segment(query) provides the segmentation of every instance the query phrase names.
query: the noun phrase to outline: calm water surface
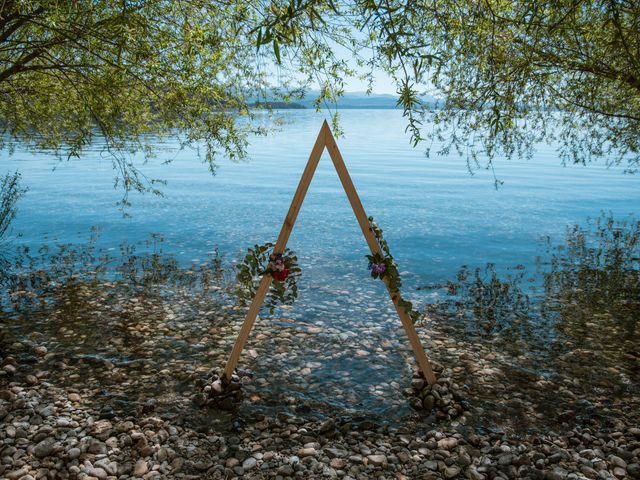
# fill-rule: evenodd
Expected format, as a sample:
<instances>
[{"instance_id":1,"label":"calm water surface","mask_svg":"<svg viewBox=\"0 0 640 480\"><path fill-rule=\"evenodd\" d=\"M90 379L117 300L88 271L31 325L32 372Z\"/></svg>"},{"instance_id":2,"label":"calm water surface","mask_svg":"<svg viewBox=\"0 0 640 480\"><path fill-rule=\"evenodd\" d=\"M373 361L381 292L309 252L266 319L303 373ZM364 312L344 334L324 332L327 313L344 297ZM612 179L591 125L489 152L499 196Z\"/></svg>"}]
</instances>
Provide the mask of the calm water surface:
<instances>
[{"instance_id":1,"label":"calm water surface","mask_svg":"<svg viewBox=\"0 0 640 480\"><path fill-rule=\"evenodd\" d=\"M470 177L464 159L455 156L426 158L422 150L409 147L401 112L392 110L345 110L341 114L345 136L337 141L366 210L380 223L408 280L418 285L449 279L461 265L483 265L489 261L502 265L531 264L537 253L537 240L543 236L560 237L568 225L579 224L605 210L617 218L640 214L640 176L623 174L621 168L606 168L599 165L562 167L552 147L542 146L531 161L497 161L497 175L505 184L496 191L491 173L482 169ZM174 145L159 144L158 158L141 168L148 176L166 179L165 198L132 195L131 218L124 218L115 205L122 193L114 188L110 157L91 152L79 160L59 163L46 156L17 151L12 157L3 152L1 170L20 170L30 191L21 203L13 232L21 235L20 242L36 247L45 242L77 242L86 240L92 225L101 228L101 244L107 248L148 239L152 232L165 236L165 248L184 262L203 258L217 246L230 260L237 257L247 245L275 240L324 116L307 110L284 113L289 122L276 135L252 138L248 162L236 163L221 160L217 176L211 176L192 150L178 151ZM306 277L309 282L330 273L338 278L349 272L366 279L364 256L366 247L327 154L323 155L290 241L307 267ZM174 158L173 165L160 165L166 158Z\"/></svg>"},{"instance_id":2,"label":"calm water surface","mask_svg":"<svg viewBox=\"0 0 640 480\"><path fill-rule=\"evenodd\" d=\"M640 176L623 174L622 169L598 165L562 167L552 146L541 146L530 161L496 161L496 176L505 183L496 191L491 172L482 169L470 176L464 159L455 155L427 158L422 149L411 149L400 110L346 110L340 113L345 136L337 141L367 213L375 217L391 246L403 276L406 297L418 303L433 303L443 292L429 287L454 279L463 264L472 270L491 262L498 273L510 271L516 264L532 270L540 253L540 240L548 236L561 243L566 229L608 211L614 219L640 218ZM275 240L324 116L310 111L283 112L288 121L275 135L252 138L247 162L237 163L221 160L217 175L211 176L192 150L179 151L175 145L158 142L158 157L141 168L148 176L166 179L165 197L132 195L128 219L115 207L123 192L114 189L111 161L96 148L78 160L60 163L44 155L36 155L19 150L10 157L3 151L0 171L20 170L29 192L21 202L14 227L15 242L36 248L44 243L81 243L87 240L91 226L100 228L99 247L116 250L123 243L135 244L159 233L164 237L164 251L173 254L183 265L205 260L217 246L226 262L235 262L249 245ZM330 160L327 154L323 155L288 245L298 253L303 272L299 302L285 315L303 325L354 334L354 345L364 336L375 342L398 337L398 323L381 284L368 278L365 243ZM331 394L319 379L353 390L354 398L367 408L374 400L369 393L370 385L385 382L404 361L391 353L383 365L372 369L370 358L347 357L313 366L318 382L307 385L305 395L316 395L331 400ZM320 349L334 349L335 335L319 336ZM343 374L359 380L359 385L346 386ZM313 351L299 362L314 362ZM174 159L171 165L161 165L168 158Z\"/></svg>"}]
</instances>

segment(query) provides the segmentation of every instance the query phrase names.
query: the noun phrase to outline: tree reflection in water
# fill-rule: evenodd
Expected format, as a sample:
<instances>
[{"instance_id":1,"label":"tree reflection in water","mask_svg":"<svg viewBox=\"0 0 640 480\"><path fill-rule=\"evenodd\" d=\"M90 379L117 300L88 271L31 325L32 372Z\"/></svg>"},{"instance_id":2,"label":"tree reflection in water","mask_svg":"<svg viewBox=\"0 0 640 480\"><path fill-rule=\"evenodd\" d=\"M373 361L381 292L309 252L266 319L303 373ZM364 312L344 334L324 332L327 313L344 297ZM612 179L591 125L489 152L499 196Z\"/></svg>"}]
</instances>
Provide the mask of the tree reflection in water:
<instances>
[{"instance_id":1,"label":"tree reflection in water","mask_svg":"<svg viewBox=\"0 0 640 480\"><path fill-rule=\"evenodd\" d=\"M543 278L544 295L540 307L540 315L553 324L560 334L585 348L596 350L601 349L609 351L613 355L621 354L623 358L637 359L640 354L638 324L640 320L640 221L615 222L611 217L602 216L593 222L589 231L577 225L568 231L566 245L554 250L548 239L547 246L552 253Z\"/></svg>"},{"instance_id":2,"label":"tree reflection in water","mask_svg":"<svg viewBox=\"0 0 640 480\"><path fill-rule=\"evenodd\" d=\"M443 292L442 298L427 307L427 314L441 322L445 322L451 333L490 341L515 354L540 354L548 359L549 355L556 357L571 349L592 352L612 366L623 366L634 376L639 374L640 350L640 333L638 329L640 318L640 222L632 218L620 221L603 214L597 219L588 221L586 225L568 228L563 245L554 245L549 237L543 243L544 253L538 259L535 270L529 271L523 266L517 266L501 276L493 263L473 270L465 266L459 271L456 280L442 285L422 287Z\"/></svg>"}]
</instances>

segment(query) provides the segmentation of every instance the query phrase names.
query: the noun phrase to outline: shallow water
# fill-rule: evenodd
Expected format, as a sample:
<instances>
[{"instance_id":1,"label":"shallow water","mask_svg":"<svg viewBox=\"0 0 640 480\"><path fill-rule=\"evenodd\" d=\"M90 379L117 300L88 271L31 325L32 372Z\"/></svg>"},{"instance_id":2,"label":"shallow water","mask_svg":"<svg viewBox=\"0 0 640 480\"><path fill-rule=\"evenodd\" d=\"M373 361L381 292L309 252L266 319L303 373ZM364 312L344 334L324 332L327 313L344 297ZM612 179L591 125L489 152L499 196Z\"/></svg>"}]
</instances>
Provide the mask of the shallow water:
<instances>
[{"instance_id":1,"label":"shallow water","mask_svg":"<svg viewBox=\"0 0 640 480\"><path fill-rule=\"evenodd\" d=\"M607 212L615 219L640 218L640 177L621 173L623 169L598 166L561 166L552 147L542 146L531 161L497 161L495 174L505 183L496 191L491 172L480 170L470 177L465 160L455 156L426 158L420 149L410 149L400 111L350 110L341 113L345 137L337 140L366 210L381 225L402 273L405 296L419 305L444 304L431 312L452 327L452 332L467 338L485 334L466 328L486 321L487 311L463 301L461 314L474 313L461 329L451 319L450 295L440 286L455 281L463 265L472 272L490 262L499 279L523 270L526 274L517 287L539 305L548 296L544 289L546 265L539 266L546 236L554 246L565 243L565 230ZM141 168L151 177L166 178L165 198L133 195L128 219L115 206L122 193L114 189L110 159L101 157L98 146L81 159L63 163L21 151L2 159L2 170L20 170L29 189L14 224L14 243L36 249L43 243L86 243L92 226L101 230L95 247L116 255L122 243L138 244L159 233L164 239L161 248L183 266L205 262L217 246L226 265L238 259L249 245L275 240L323 117L311 111L284 112L288 122L273 136L252 138L249 162L238 163L223 162L216 176L210 176L193 151L177 151L175 145L159 143L159 157ZM288 398L350 413L370 412L383 419L405 418L412 413L401 392L410 380L407 345L382 284L368 278L366 246L327 154L323 156L288 245L297 252L303 272L297 304L261 321L287 325L292 342L272 346L283 350L271 358L266 346L257 361L245 353L239 366L254 368L256 379L278 373L278 383L255 387L266 403L276 403ZM173 328L181 330L177 344L167 335L172 347L147 356L151 368L175 354L183 361L216 344L215 329L200 341L205 324L186 321ZM114 357L109 338L120 338L123 353L131 349L109 320L107 336L84 334L81 344L72 334L75 353L112 362L126 360L126 355ZM543 341L525 343L524 348L541 355L539 346L558 336L557 321L527 310L529 337ZM622 353L611 356L615 365L621 364L626 376L633 373L638 361L631 347L616 350ZM588 329L582 321L577 341L603 334L599 327ZM512 297L506 297L507 325L513 320ZM542 360L531 367L539 373L553 374ZM631 315L624 328L634 325L636 303L630 303ZM138 245L138 252L152 251L158 244ZM61 352L72 347L57 339L54 345ZM184 318L203 318L197 309ZM174 158L172 166L160 165L167 157ZM75 300L70 300L68 313L74 314ZM49 310L44 308L41 321L48 321ZM117 321L126 330L128 321L125 317ZM632 260L623 270L639 268ZM79 313L75 328L86 322ZM247 348L260 344L253 336ZM213 360L202 354L202 366ZM594 306L583 305L582 316ZM560 312L561 319L578 317ZM615 322L606 331L623 327ZM59 328L44 335L56 336Z\"/></svg>"}]
</instances>

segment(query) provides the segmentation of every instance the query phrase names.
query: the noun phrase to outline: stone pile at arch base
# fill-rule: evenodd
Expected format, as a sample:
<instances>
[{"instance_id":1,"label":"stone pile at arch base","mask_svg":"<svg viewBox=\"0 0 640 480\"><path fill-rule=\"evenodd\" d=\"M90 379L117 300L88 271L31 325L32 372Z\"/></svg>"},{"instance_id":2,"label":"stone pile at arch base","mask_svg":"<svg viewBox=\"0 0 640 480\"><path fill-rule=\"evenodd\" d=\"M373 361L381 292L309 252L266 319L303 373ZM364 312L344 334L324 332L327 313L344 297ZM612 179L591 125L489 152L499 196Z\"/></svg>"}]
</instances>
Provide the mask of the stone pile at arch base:
<instances>
[{"instance_id":1,"label":"stone pile at arch base","mask_svg":"<svg viewBox=\"0 0 640 480\"><path fill-rule=\"evenodd\" d=\"M274 254L284 253L285 249L299 212L320 159L326 147L372 255L382 254L380 246L369 221L329 126L325 119L321 127L273 250ZM413 407L429 412L434 411L441 418L453 418L458 416L464 411L462 398L458 387L445 377L437 378L415 329L412 319L402 306L402 298L399 291L394 291L387 278L383 278L418 364L410 389ZM242 390L239 377L235 373L238 362L273 279L269 273L263 274L224 370L213 369L203 391L202 405L230 408L242 399Z\"/></svg>"}]
</instances>

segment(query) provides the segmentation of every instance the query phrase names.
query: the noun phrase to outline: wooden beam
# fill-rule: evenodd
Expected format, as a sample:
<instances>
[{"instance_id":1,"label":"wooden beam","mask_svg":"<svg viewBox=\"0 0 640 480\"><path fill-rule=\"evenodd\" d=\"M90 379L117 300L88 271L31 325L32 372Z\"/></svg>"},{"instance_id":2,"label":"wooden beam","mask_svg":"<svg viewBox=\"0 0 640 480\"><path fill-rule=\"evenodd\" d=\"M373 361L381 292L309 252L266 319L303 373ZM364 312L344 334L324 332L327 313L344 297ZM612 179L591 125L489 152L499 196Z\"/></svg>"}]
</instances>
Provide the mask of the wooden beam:
<instances>
[{"instance_id":1,"label":"wooden beam","mask_svg":"<svg viewBox=\"0 0 640 480\"><path fill-rule=\"evenodd\" d=\"M327 128L325 132L325 143L336 170L370 250L372 254L382 253L376 237L370 227L370 223L352 181L331 131ZM436 377L427 358L410 316L406 312L399 304L401 297L400 292L394 292L390 288L388 279L384 277L384 281L406 333L422 373L430 385L436 383Z\"/></svg>"},{"instance_id":2,"label":"wooden beam","mask_svg":"<svg viewBox=\"0 0 640 480\"><path fill-rule=\"evenodd\" d=\"M319 133L298 186L274 248L274 253L283 253L312 179L325 146L326 132L330 133L328 125L325 120ZM250 306L225 368L224 375L228 381L232 376L256 319L272 281L271 275L263 275L258 288Z\"/></svg>"},{"instance_id":3,"label":"wooden beam","mask_svg":"<svg viewBox=\"0 0 640 480\"><path fill-rule=\"evenodd\" d=\"M298 186L274 248L274 253L283 253L323 151L326 146L328 151L367 243L372 254L382 253L375 235L370 227L369 221L343 160L337 145L328 125L325 119L321 128ZM224 371L224 376L229 380L237 365L239 358L248 338L272 281L271 275L264 275L261 279L259 286L250 306ZM399 304L401 297L400 292L395 292L391 290L388 279L384 278L385 284L390 295L415 355L421 372L430 385L435 383L436 379L414 326L410 317Z\"/></svg>"}]
</instances>

